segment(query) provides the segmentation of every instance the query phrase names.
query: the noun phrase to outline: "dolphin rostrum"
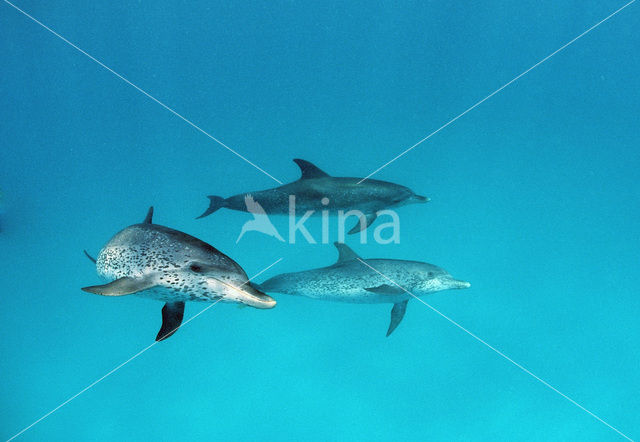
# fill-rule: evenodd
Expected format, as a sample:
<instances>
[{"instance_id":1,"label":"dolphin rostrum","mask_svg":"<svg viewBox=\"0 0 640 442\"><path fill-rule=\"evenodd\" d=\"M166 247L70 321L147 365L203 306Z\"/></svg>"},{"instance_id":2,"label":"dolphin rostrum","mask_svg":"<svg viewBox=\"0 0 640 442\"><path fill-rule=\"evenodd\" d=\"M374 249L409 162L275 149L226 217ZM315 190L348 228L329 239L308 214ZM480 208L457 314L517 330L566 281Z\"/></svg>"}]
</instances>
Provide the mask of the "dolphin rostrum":
<instances>
[{"instance_id":1,"label":"dolphin rostrum","mask_svg":"<svg viewBox=\"0 0 640 442\"><path fill-rule=\"evenodd\" d=\"M459 289L471 287L469 282L454 279L447 271L434 265L421 262L390 259L362 259L345 244L335 242L339 255L337 262L332 266L298 272L280 274L256 286L262 291L304 296L324 300L354 303L392 303L391 320L387 333L388 337L400 323L405 313L408 301L414 296L422 296L439 291L450 289Z\"/></svg>"},{"instance_id":2,"label":"dolphin rostrum","mask_svg":"<svg viewBox=\"0 0 640 442\"><path fill-rule=\"evenodd\" d=\"M312 211L318 215L323 209L331 212L356 210L362 213L360 220L348 233L353 234L365 229L376 220L379 211L408 204L426 202L430 200L426 197L418 195L408 188L394 183L371 179L361 182L362 178L340 177L332 177L308 161L294 158L294 162L301 168L301 177L296 181L274 188L235 195L225 199L219 196L208 196L210 203L209 208L197 218L206 217L221 208L227 208L239 211L251 211L245 201L246 195L250 195L262 208L267 215L290 213L290 196L295 197L295 208L304 211Z\"/></svg>"},{"instance_id":3,"label":"dolphin rostrum","mask_svg":"<svg viewBox=\"0 0 640 442\"><path fill-rule=\"evenodd\" d=\"M119 232L102 248L96 260L85 254L96 263L97 272L102 277L113 281L106 284L81 288L86 292L108 296L118 296L134 294L166 302L162 310L162 326L155 341L166 339L177 330L183 319L185 301L224 302L235 302L262 309L274 308L275 300L251 286L245 272L235 261L205 242L182 232L152 223L153 207L151 207L143 223L132 225Z\"/></svg>"}]
</instances>

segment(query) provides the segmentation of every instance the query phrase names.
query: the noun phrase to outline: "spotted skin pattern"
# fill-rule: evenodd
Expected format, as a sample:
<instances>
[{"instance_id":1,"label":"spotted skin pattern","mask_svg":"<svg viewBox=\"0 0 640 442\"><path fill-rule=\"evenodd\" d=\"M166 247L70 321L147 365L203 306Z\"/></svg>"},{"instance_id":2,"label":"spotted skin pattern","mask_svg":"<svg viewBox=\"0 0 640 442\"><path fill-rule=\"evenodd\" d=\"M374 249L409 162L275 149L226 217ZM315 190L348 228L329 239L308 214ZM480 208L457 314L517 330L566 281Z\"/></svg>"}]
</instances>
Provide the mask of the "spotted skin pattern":
<instances>
[{"instance_id":1,"label":"spotted skin pattern","mask_svg":"<svg viewBox=\"0 0 640 442\"><path fill-rule=\"evenodd\" d=\"M422 296L442 290L469 287L469 283L456 280L442 268L424 262L386 259L371 259L363 260L380 273L368 267L357 259L349 259L328 267L278 275L260 284L259 289L270 292L304 296L316 299L341 302L366 304L385 303L397 303L412 299L411 295L393 284L392 280L416 296ZM366 290L367 289L383 287L378 291Z\"/></svg>"},{"instance_id":2,"label":"spotted skin pattern","mask_svg":"<svg viewBox=\"0 0 640 442\"><path fill-rule=\"evenodd\" d=\"M114 280L122 277L151 278L158 286L136 293L136 295L160 300L165 302L194 301L215 302L219 300L227 301L226 296L231 287L249 288L247 275L237 263L210 245L190 235L156 224L136 224L125 229L115 235L98 254L96 265L98 274L108 280Z\"/></svg>"}]
</instances>

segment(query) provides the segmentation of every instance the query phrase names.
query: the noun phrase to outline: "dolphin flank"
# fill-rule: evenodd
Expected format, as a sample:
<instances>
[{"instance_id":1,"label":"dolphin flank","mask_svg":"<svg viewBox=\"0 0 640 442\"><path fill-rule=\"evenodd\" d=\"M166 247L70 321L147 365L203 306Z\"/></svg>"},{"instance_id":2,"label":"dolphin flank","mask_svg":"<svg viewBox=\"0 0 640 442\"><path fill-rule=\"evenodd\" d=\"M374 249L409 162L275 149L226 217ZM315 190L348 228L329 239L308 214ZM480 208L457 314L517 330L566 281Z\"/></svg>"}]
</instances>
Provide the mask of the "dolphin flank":
<instances>
[{"instance_id":1,"label":"dolphin flank","mask_svg":"<svg viewBox=\"0 0 640 442\"><path fill-rule=\"evenodd\" d=\"M370 179L360 183L361 178L341 177L333 177L306 160L294 159L301 171L301 177L296 181L274 188L235 195L225 199L219 196L209 196L210 203L208 209L197 218L204 218L222 208L251 212L251 207L245 203L247 194L251 195L253 200L267 215L290 214L290 196L295 197L295 210L303 212L311 210L317 215L323 210L331 212L357 210L362 214L359 221L348 233L353 234L365 229L374 222L379 211L408 204L428 202L428 198L416 194L407 187L384 181Z\"/></svg>"},{"instance_id":2,"label":"dolphin flank","mask_svg":"<svg viewBox=\"0 0 640 442\"><path fill-rule=\"evenodd\" d=\"M387 333L388 337L403 319L408 301L413 297L417 297L448 289L460 289L470 287L470 283L453 278L447 271L434 265L422 262L390 259L362 259L346 245L335 242L340 256L336 263L327 267L277 275L256 286L263 291L302 296L323 300L356 303L392 303L391 320ZM371 266L370 268L360 260Z\"/></svg>"},{"instance_id":3,"label":"dolphin flank","mask_svg":"<svg viewBox=\"0 0 640 442\"><path fill-rule=\"evenodd\" d=\"M245 272L235 261L205 242L182 232L152 223L153 207L151 207L143 223L130 226L119 232L104 246L95 260L85 251L88 258L95 262L99 276L112 281L106 284L84 287L82 291L107 296L120 296L133 294L160 300L165 302L162 312L162 326L156 337L156 342L168 338L180 327L184 313L185 301L224 302L235 302L262 309L274 308L275 300L251 286Z\"/></svg>"}]
</instances>

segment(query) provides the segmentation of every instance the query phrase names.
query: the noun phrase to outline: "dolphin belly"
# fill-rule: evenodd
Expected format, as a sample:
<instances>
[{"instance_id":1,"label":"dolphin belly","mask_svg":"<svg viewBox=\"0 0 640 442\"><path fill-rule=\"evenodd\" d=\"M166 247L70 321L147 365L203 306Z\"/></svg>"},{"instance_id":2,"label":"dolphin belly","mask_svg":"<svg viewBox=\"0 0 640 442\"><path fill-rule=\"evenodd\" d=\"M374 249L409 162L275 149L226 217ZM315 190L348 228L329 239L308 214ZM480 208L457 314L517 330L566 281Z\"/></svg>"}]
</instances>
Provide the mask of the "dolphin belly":
<instances>
[{"instance_id":1,"label":"dolphin belly","mask_svg":"<svg viewBox=\"0 0 640 442\"><path fill-rule=\"evenodd\" d=\"M384 293L367 290L367 288L379 286L384 282L374 275L370 278L364 279L360 277L341 277L330 270L326 274L316 271L312 271L279 275L272 278L259 285L259 289L268 292L280 293L295 296L301 296L321 300L337 302L363 304L397 303L408 299L412 296L405 292L395 293Z\"/></svg>"},{"instance_id":2,"label":"dolphin belly","mask_svg":"<svg viewBox=\"0 0 640 442\"><path fill-rule=\"evenodd\" d=\"M213 302L221 299L221 296L216 296L205 292L193 291L185 291L174 288L157 286L134 294L135 296L162 301L163 302L183 302L190 301Z\"/></svg>"},{"instance_id":3,"label":"dolphin belly","mask_svg":"<svg viewBox=\"0 0 640 442\"><path fill-rule=\"evenodd\" d=\"M346 291L338 290L334 293L329 293L320 291L316 292L310 290L299 293L292 293L293 295L304 296L315 299L336 302L360 304L370 304L393 303L393 304L407 300L411 298L411 296L407 294L378 294L362 290Z\"/></svg>"}]
</instances>

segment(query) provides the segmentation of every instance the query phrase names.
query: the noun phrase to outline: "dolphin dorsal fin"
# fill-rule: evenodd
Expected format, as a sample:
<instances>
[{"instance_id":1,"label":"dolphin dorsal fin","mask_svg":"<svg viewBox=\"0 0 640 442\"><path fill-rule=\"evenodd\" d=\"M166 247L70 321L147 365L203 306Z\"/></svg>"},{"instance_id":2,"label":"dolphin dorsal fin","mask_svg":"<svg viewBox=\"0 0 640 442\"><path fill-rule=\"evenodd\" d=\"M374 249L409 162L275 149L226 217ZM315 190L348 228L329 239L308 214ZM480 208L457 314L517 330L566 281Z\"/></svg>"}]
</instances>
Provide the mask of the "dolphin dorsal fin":
<instances>
[{"instance_id":1,"label":"dolphin dorsal fin","mask_svg":"<svg viewBox=\"0 0 640 442\"><path fill-rule=\"evenodd\" d=\"M152 205L149 209L145 218L143 221L144 224L152 224L153 210L154 210Z\"/></svg>"},{"instance_id":2,"label":"dolphin dorsal fin","mask_svg":"<svg viewBox=\"0 0 640 442\"><path fill-rule=\"evenodd\" d=\"M301 179L319 178L324 177L328 177L329 175L323 171L313 164L305 160L299 159L292 160L298 165L301 170Z\"/></svg>"},{"instance_id":3,"label":"dolphin dorsal fin","mask_svg":"<svg viewBox=\"0 0 640 442\"><path fill-rule=\"evenodd\" d=\"M349 247L346 244L338 242L333 243L339 252L339 256L336 265L341 263L359 258L359 256Z\"/></svg>"}]
</instances>

